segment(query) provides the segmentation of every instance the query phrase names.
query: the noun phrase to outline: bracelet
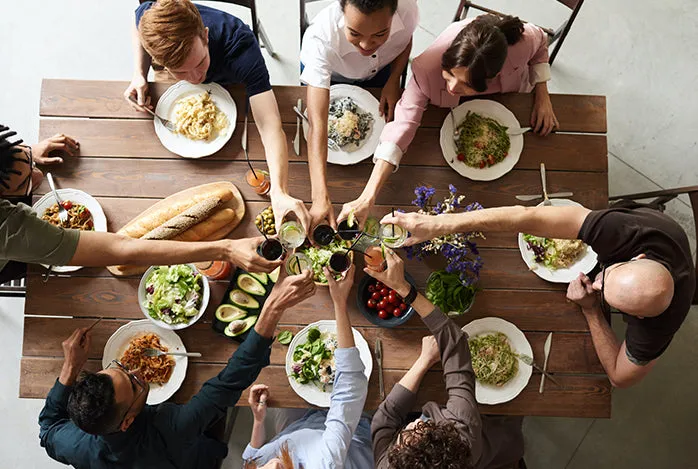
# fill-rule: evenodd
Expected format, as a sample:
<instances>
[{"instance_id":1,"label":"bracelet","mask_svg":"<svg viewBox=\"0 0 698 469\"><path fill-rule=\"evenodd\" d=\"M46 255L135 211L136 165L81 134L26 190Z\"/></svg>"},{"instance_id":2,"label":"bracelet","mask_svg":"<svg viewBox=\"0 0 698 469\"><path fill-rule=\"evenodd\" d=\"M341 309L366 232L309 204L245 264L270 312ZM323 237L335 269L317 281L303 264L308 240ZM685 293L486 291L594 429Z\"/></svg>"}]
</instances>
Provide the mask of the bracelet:
<instances>
[{"instance_id":1,"label":"bracelet","mask_svg":"<svg viewBox=\"0 0 698 469\"><path fill-rule=\"evenodd\" d=\"M416 287L410 284L410 290L408 294L403 300L405 304L410 305L414 302L418 294Z\"/></svg>"}]
</instances>

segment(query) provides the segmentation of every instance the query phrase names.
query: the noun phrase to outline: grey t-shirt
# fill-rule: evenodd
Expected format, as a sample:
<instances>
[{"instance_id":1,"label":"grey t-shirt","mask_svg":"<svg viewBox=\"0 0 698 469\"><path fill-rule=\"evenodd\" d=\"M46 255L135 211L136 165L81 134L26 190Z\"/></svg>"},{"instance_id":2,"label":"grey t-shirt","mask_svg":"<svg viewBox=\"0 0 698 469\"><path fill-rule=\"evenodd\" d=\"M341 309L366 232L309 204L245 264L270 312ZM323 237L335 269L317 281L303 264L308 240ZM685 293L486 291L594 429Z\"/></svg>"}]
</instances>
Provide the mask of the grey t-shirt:
<instances>
[{"instance_id":1,"label":"grey t-shirt","mask_svg":"<svg viewBox=\"0 0 698 469\"><path fill-rule=\"evenodd\" d=\"M15 205L4 199L0 199L0 269L1 271L10 260L28 263L40 263L52 265L66 265L72 258L76 251L79 238L79 230L66 229L55 226L37 217L30 207L22 203Z\"/></svg>"}]
</instances>

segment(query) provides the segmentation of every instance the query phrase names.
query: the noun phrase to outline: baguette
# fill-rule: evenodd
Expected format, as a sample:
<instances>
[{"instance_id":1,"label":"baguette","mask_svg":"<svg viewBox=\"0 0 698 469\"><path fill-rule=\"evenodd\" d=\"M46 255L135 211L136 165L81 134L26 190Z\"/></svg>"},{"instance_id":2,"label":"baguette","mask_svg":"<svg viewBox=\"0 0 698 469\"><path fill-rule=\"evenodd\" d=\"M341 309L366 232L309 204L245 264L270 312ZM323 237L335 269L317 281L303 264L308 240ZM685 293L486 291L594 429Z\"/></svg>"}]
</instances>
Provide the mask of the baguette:
<instances>
[{"instance_id":1,"label":"baguette","mask_svg":"<svg viewBox=\"0 0 698 469\"><path fill-rule=\"evenodd\" d=\"M207 219L175 237L171 240L180 241L199 241L204 240L222 228L236 220L236 214L234 210L230 208L226 208L215 213Z\"/></svg>"},{"instance_id":2,"label":"baguette","mask_svg":"<svg viewBox=\"0 0 698 469\"><path fill-rule=\"evenodd\" d=\"M212 197L202 201L154 229L144 235L141 239L158 240L170 239L182 233L188 229L208 218L215 209L223 203L219 197Z\"/></svg>"},{"instance_id":3,"label":"baguette","mask_svg":"<svg viewBox=\"0 0 698 469\"><path fill-rule=\"evenodd\" d=\"M233 195L232 191L228 189L217 189L210 190L187 199L172 203L137 219L117 232L133 238L140 238L151 231L190 208L207 199L215 197L219 198L221 202L226 202L232 199Z\"/></svg>"}]
</instances>

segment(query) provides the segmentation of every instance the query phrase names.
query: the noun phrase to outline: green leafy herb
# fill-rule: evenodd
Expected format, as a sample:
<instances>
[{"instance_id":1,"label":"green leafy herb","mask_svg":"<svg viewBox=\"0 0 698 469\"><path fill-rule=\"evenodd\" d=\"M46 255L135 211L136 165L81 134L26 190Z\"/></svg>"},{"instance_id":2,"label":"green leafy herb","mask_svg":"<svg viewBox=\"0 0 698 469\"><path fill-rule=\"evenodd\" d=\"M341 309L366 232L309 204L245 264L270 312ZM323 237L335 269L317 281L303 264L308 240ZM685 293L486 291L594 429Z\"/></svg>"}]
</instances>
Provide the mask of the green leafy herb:
<instances>
[{"instance_id":1,"label":"green leafy herb","mask_svg":"<svg viewBox=\"0 0 698 469\"><path fill-rule=\"evenodd\" d=\"M293 333L287 330L284 330L279 333L277 337L277 341L283 345L288 345L291 341L293 338Z\"/></svg>"},{"instance_id":2,"label":"green leafy herb","mask_svg":"<svg viewBox=\"0 0 698 469\"><path fill-rule=\"evenodd\" d=\"M426 290L426 298L446 313L451 312L463 313L470 305L477 290L476 286L464 286L457 273L449 273L443 270L432 272L428 280Z\"/></svg>"}]
</instances>

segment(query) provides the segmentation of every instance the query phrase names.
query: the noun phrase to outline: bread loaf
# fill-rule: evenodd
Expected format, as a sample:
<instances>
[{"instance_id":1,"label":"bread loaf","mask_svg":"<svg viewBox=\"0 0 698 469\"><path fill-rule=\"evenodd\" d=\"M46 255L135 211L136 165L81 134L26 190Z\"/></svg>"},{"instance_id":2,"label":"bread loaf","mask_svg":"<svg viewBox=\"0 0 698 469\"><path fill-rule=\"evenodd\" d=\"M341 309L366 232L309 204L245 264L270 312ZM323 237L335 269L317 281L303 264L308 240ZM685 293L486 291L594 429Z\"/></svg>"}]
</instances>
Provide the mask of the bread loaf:
<instances>
[{"instance_id":1,"label":"bread loaf","mask_svg":"<svg viewBox=\"0 0 698 469\"><path fill-rule=\"evenodd\" d=\"M226 208L215 213L207 219L175 237L171 240L182 241L199 241L204 240L222 228L236 220L236 214L234 210L229 208Z\"/></svg>"},{"instance_id":2,"label":"bread loaf","mask_svg":"<svg viewBox=\"0 0 698 469\"><path fill-rule=\"evenodd\" d=\"M152 230L144 235L141 239L160 240L171 239L197 224L207 219L211 214L223 202L217 197L211 197L197 204Z\"/></svg>"}]
</instances>

